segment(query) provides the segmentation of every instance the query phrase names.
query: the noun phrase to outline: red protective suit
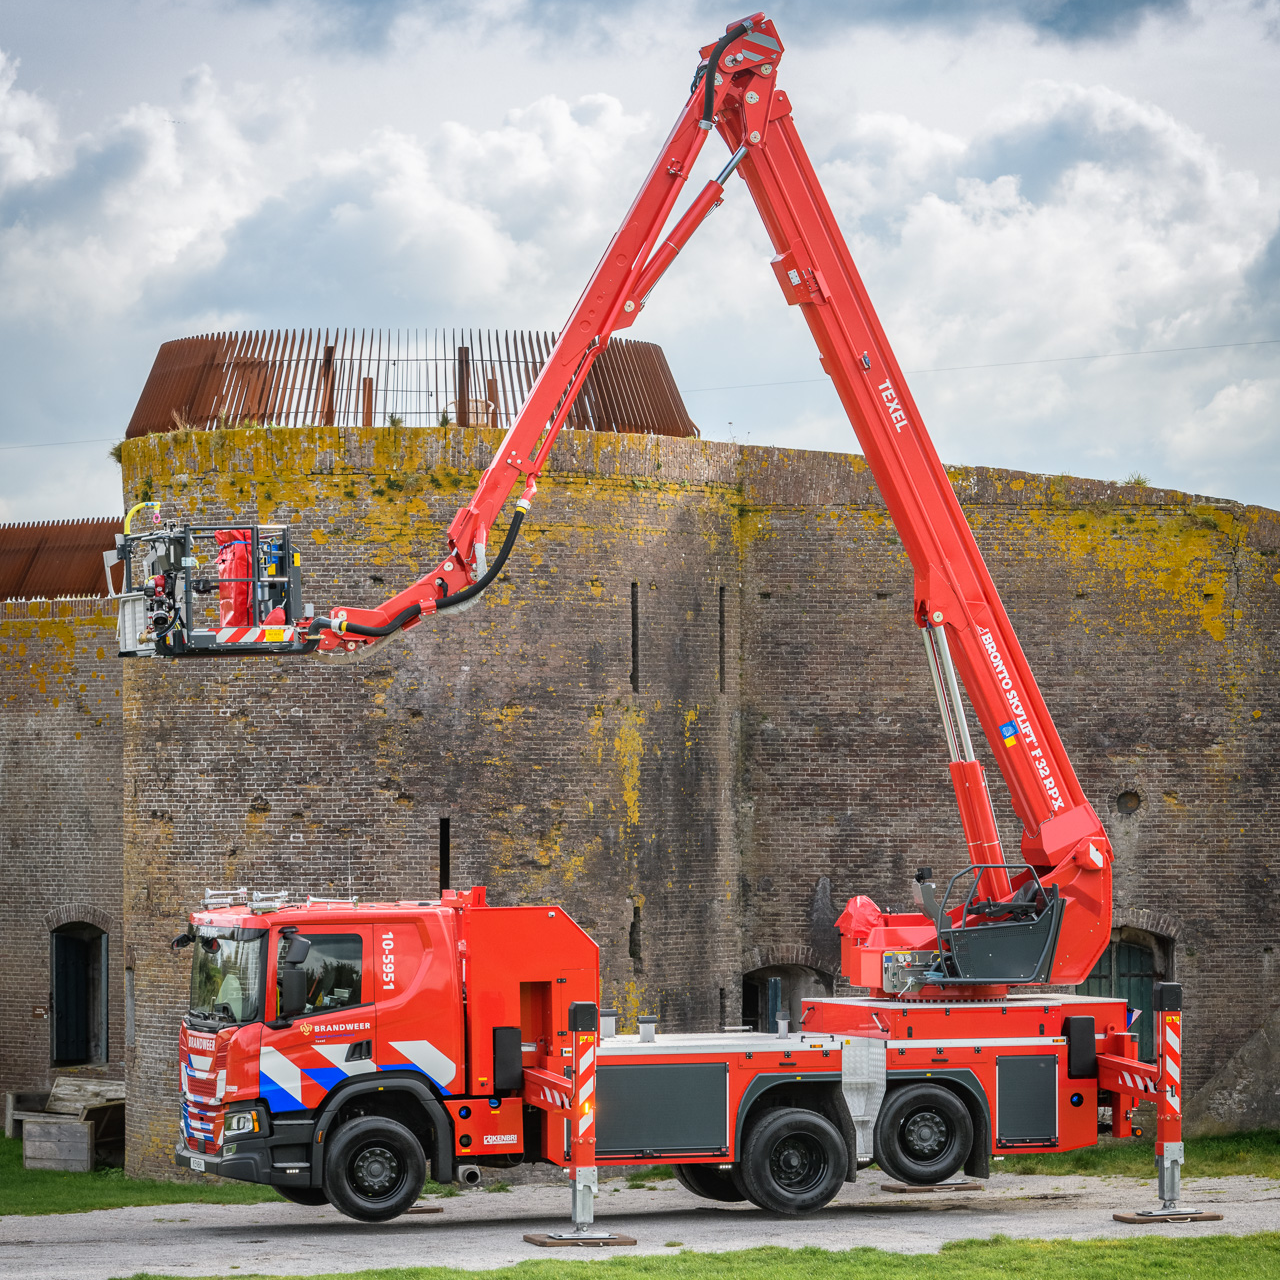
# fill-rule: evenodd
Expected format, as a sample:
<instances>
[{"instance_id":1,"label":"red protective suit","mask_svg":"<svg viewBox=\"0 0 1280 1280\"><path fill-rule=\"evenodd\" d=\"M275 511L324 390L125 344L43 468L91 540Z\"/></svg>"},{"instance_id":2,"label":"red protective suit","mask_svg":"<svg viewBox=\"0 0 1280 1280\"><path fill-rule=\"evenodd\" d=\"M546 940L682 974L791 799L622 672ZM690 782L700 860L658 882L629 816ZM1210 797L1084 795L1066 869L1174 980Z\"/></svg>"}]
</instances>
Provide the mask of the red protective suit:
<instances>
[{"instance_id":1,"label":"red protective suit","mask_svg":"<svg viewBox=\"0 0 1280 1280\"><path fill-rule=\"evenodd\" d=\"M220 549L216 561L219 579L220 623L222 627L246 626L250 624L249 598L250 554L250 530L218 530L215 536Z\"/></svg>"}]
</instances>

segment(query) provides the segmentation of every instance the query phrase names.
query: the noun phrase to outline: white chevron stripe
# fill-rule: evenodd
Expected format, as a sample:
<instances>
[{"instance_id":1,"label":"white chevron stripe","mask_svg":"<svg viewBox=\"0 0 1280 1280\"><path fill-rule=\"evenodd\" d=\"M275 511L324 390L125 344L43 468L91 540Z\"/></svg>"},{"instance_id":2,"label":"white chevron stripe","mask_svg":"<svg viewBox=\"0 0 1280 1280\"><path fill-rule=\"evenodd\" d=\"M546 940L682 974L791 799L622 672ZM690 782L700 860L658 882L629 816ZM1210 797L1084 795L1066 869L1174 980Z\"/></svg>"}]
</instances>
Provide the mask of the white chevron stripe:
<instances>
[{"instance_id":1,"label":"white chevron stripe","mask_svg":"<svg viewBox=\"0 0 1280 1280\"><path fill-rule=\"evenodd\" d=\"M448 1087L457 1076L457 1065L427 1040L391 1042L391 1046L443 1087Z\"/></svg>"},{"instance_id":2,"label":"white chevron stripe","mask_svg":"<svg viewBox=\"0 0 1280 1280\"><path fill-rule=\"evenodd\" d=\"M289 1058L272 1046L263 1046L260 1055L260 1072L281 1089L292 1097L302 1106L302 1094L301 1069Z\"/></svg>"},{"instance_id":3,"label":"white chevron stripe","mask_svg":"<svg viewBox=\"0 0 1280 1280\"><path fill-rule=\"evenodd\" d=\"M346 1055L350 1048L350 1044L321 1045L317 1044L312 1047L335 1067L341 1070L348 1076L352 1076L377 1071L376 1063L368 1059L351 1061L346 1061Z\"/></svg>"}]
</instances>

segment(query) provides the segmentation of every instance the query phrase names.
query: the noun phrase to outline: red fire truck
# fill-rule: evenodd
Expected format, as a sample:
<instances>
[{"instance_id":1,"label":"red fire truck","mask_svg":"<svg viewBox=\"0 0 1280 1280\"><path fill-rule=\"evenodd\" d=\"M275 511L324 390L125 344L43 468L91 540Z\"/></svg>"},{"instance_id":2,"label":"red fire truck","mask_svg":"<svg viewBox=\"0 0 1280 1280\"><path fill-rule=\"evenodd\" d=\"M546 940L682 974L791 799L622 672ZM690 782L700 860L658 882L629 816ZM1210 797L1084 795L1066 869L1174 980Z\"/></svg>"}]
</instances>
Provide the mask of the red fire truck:
<instances>
[{"instance_id":1,"label":"red fire truck","mask_svg":"<svg viewBox=\"0 0 1280 1280\"><path fill-rule=\"evenodd\" d=\"M191 1006L180 1032L182 1135L177 1162L193 1170L274 1185L289 1199L308 1204L330 1202L349 1216L377 1222L404 1212L418 1196L428 1169L436 1181L478 1182L480 1168L543 1160L575 1174L574 1222L589 1223L597 1167L672 1162L682 1183L697 1194L796 1215L821 1209L872 1155L885 1172L908 1183L937 1184L961 1170L983 1178L992 1152L1066 1150L1096 1142L1101 1088L1111 1091L1115 1131L1124 1133L1131 1098L1155 1073L1138 1060L1123 1001L1068 995L986 993L985 998L904 1000L899 995L806 1001L798 1029L781 1020L778 1033L662 1034L615 1035L609 1017L598 1020L598 946L557 906L488 907L483 887L428 902L283 901L238 894L194 914L190 931L176 941L194 949ZM845 956L859 962L866 950L845 915Z\"/></svg>"},{"instance_id":2,"label":"red fire truck","mask_svg":"<svg viewBox=\"0 0 1280 1280\"><path fill-rule=\"evenodd\" d=\"M399 1214L417 1193L428 1158L437 1180L486 1163L541 1159L574 1172L574 1222L588 1222L596 1167L669 1160L698 1194L800 1213L821 1207L866 1157L906 1183L936 1183L958 1171L984 1175L992 1151L1072 1149L1096 1141L1100 1106L1117 1136L1129 1133L1133 1104L1146 1093L1158 1099L1157 1165L1166 1208L1176 1201L1182 1153L1179 1124L1180 989L1165 983L1157 997L1158 1063L1140 1062L1123 1003L1048 992L1084 981L1110 938L1112 847L1077 778L800 139L777 74L784 50L773 23L756 13L704 48L689 100L470 502L457 513L438 567L381 606L310 617L299 604L299 556L268 528L221 531L248 550L216 589L242 583L253 615L212 630L193 625L193 527L125 535L122 557L149 556L143 590L132 594L126 651L189 657L295 650L351 661L400 630L474 604L510 556L547 457L590 368L613 333L632 324L675 255L724 197L731 174L742 176L776 249L771 265L788 304L800 306L914 567L914 611L941 717L970 862L944 883L923 866L914 885L917 912L884 914L865 896L852 899L840 921L844 975L868 996L806 1002L801 1024L783 1039L744 1033L643 1038L599 1034L597 948L557 907L486 907L481 888L432 903L228 902L194 914L192 1004L181 1031L184 1117L180 1164L276 1185L297 1200L329 1199L344 1212L371 1220ZM1022 823L1021 862L1007 860L960 696L962 682ZM732 157L664 237L664 227L710 133L725 139ZM488 536L514 486L523 486L499 554L488 562Z\"/></svg>"}]
</instances>

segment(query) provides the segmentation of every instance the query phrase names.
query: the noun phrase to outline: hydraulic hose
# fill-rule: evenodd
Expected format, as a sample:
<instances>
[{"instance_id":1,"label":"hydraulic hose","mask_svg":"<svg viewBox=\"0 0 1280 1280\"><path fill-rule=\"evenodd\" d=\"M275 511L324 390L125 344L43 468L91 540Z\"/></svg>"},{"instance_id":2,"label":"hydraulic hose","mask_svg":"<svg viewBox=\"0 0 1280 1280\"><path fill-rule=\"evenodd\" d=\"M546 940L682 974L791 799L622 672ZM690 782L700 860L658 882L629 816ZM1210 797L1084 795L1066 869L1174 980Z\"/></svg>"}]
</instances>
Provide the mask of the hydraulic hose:
<instances>
[{"instance_id":1,"label":"hydraulic hose","mask_svg":"<svg viewBox=\"0 0 1280 1280\"><path fill-rule=\"evenodd\" d=\"M436 607L437 613L463 604L477 597L491 584L503 567L513 548L529 504L525 499L520 499L497 558L484 575L474 584L438 601ZM353 622L337 623L331 618L315 618L307 630L307 636L316 636L325 629L368 638L382 638L393 634L422 613L422 606L416 603L409 606L385 625L378 627L368 626Z\"/></svg>"},{"instance_id":2,"label":"hydraulic hose","mask_svg":"<svg viewBox=\"0 0 1280 1280\"><path fill-rule=\"evenodd\" d=\"M320 631L328 629L361 636L378 638L388 636L403 627L407 622L420 615L422 611L421 605L415 603L404 610L383 627L372 627L352 622L344 624L336 623L330 618L317 618L312 621L307 632L308 637L318 635Z\"/></svg>"},{"instance_id":3,"label":"hydraulic hose","mask_svg":"<svg viewBox=\"0 0 1280 1280\"><path fill-rule=\"evenodd\" d=\"M493 581L501 570L514 546L529 504L526 499L519 499L502 546L496 559L483 576L475 584L437 602L437 613L478 597Z\"/></svg>"},{"instance_id":4,"label":"hydraulic hose","mask_svg":"<svg viewBox=\"0 0 1280 1280\"><path fill-rule=\"evenodd\" d=\"M746 21L730 29L715 46L704 73L704 101L701 127L710 130L714 111L715 75L723 52L732 43L743 35L752 30L752 22Z\"/></svg>"}]
</instances>

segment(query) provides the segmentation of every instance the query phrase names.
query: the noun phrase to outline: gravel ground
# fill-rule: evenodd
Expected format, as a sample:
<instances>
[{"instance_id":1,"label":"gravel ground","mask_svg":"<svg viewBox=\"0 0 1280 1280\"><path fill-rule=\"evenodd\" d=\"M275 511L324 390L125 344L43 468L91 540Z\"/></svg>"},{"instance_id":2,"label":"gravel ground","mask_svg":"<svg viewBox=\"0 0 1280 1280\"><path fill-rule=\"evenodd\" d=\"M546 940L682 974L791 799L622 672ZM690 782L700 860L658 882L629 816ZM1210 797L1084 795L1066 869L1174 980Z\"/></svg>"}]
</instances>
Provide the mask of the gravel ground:
<instances>
[{"instance_id":1,"label":"gravel ground","mask_svg":"<svg viewBox=\"0 0 1280 1280\"><path fill-rule=\"evenodd\" d=\"M426 1202L443 1207L441 1214L407 1216L385 1225L358 1224L327 1208L306 1208L289 1204L160 1206L34 1217L0 1216L0 1275L55 1280L109 1280L142 1271L179 1275L310 1275L384 1266L436 1265L482 1270L546 1256L602 1257L618 1249L547 1250L524 1243L523 1233L567 1229L568 1187L523 1186L504 1193L477 1191ZM670 1179L655 1183L652 1190L628 1189L624 1182L604 1183L597 1201L597 1223L638 1239L634 1252L660 1255L681 1246L701 1251L723 1251L760 1245L817 1246L835 1250L864 1245L907 1253L933 1252L948 1241L1004 1234L1024 1238L1128 1237L1140 1233L1180 1236L1280 1230L1280 1182L1248 1177L1187 1180L1183 1207L1211 1208L1224 1214L1223 1221L1193 1224L1128 1226L1112 1221L1112 1211L1154 1207L1154 1185L1136 1179L995 1175L977 1192L904 1195L882 1191L883 1177L865 1172L820 1214L804 1219L779 1218L752 1207L699 1200Z\"/></svg>"}]
</instances>

